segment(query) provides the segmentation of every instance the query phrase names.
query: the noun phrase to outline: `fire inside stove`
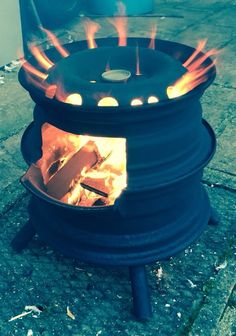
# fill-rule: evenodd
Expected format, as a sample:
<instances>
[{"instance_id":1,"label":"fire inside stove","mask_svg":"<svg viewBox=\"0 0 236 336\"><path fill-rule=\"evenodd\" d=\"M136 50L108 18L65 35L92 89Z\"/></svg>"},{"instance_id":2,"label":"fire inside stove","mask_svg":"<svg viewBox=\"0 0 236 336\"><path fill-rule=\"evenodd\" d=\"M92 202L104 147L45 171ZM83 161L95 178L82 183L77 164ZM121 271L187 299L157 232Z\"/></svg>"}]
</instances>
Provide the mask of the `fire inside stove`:
<instances>
[{"instance_id":1,"label":"fire inside stove","mask_svg":"<svg viewBox=\"0 0 236 336\"><path fill-rule=\"evenodd\" d=\"M209 57L216 55L220 52L214 48L203 54L206 44L206 40L200 41L196 49L187 59L179 61L178 55L174 58L168 58L166 54L159 51L155 41L156 28L152 28L150 39L145 47L134 46L130 47L128 43L127 32L127 18L120 16L109 21L116 29L119 37L117 46L112 48L100 46L96 43L95 36L100 27L97 23L87 19L83 22L87 39L87 47L82 51L71 54L66 47L61 45L56 36L50 31L43 29L57 52L59 56L59 60L50 59L39 47L32 44L30 48L33 58L33 62L24 60L23 65L27 75L27 81L44 93L45 97L58 100L68 104L80 106L98 106L102 107L111 106L137 106L145 104L153 104L168 99L172 99L186 94L208 79L210 71L215 67L216 59L208 65L206 61ZM137 85L142 82L144 86L147 79L152 80L149 84L151 94L144 94L142 90L136 92L127 100L123 101L119 94L119 85L130 84L130 88L136 81ZM119 14L124 15L124 9L120 8ZM113 85L110 90L107 85Z\"/></svg>"},{"instance_id":2,"label":"fire inside stove","mask_svg":"<svg viewBox=\"0 0 236 336\"><path fill-rule=\"evenodd\" d=\"M74 205L85 206L96 206L113 205L115 201L127 184L126 161L126 140L121 138L115 138L95 137L84 135L76 135L61 130L45 122L42 128L42 135L43 143L42 148L43 154L37 165L41 171L46 192L51 196L65 203Z\"/></svg>"},{"instance_id":3,"label":"fire inside stove","mask_svg":"<svg viewBox=\"0 0 236 336\"><path fill-rule=\"evenodd\" d=\"M95 35L99 28L98 24L87 19L84 23L87 40L80 49L62 46L56 36L48 30L42 29L54 46L52 54L45 52L39 47L34 45L30 46L32 56L30 60L24 60L23 65L27 84L39 91L50 107L51 102L63 102L65 111L69 105L81 112L93 111L94 115L103 109L110 108L107 112L113 115L121 108L134 109L138 106L158 104L184 95L209 79L211 71L214 71L216 60L209 61L209 57L217 55L218 51L214 49L202 53L207 41L201 41L196 49L184 57L173 54L160 50L155 39L156 29L152 29L150 40L145 38L139 47L138 38L129 45L129 40L127 36L127 17L118 16L109 21L116 29L118 33L118 44L110 43L112 39L107 39L106 43L95 41ZM126 153L126 142L125 138L101 137L95 137L87 135L77 135L60 130L50 124L45 123L42 128L42 156L36 163L41 171L46 192L51 196L65 203L80 206L94 206L113 205L115 201L127 186ZM124 14L122 7L119 14Z\"/></svg>"}]
</instances>

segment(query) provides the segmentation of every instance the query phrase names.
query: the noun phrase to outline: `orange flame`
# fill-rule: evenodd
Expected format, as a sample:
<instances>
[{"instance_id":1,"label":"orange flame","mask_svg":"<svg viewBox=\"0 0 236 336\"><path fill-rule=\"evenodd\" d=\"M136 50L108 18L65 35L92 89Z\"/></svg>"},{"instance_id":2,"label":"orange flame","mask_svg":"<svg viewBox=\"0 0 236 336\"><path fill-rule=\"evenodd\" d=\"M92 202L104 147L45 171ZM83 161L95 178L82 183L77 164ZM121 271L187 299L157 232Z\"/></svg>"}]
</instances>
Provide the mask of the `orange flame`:
<instances>
[{"instance_id":1,"label":"orange flame","mask_svg":"<svg viewBox=\"0 0 236 336\"><path fill-rule=\"evenodd\" d=\"M88 46L89 49L92 49L97 47L97 45L94 39L95 35L100 28L100 25L97 23L88 19L87 18L84 22L84 26L85 32L87 38Z\"/></svg>"},{"instance_id":2,"label":"orange flame","mask_svg":"<svg viewBox=\"0 0 236 336\"><path fill-rule=\"evenodd\" d=\"M27 61L25 60L23 60L23 64L22 65L25 70L29 73L37 77L41 80L45 80L48 76L48 74L46 74L38 70Z\"/></svg>"},{"instance_id":3,"label":"orange flame","mask_svg":"<svg viewBox=\"0 0 236 336\"><path fill-rule=\"evenodd\" d=\"M205 47L207 41L206 39L204 40L199 41L198 45L196 49L193 53L183 64L183 66L187 68L190 63L191 65L191 63L199 54L200 53L202 52Z\"/></svg>"},{"instance_id":4,"label":"orange flame","mask_svg":"<svg viewBox=\"0 0 236 336\"><path fill-rule=\"evenodd\" d=\"M126 46L127 44L127 32L128 20L126 16L126 9L125 5L121 2L118 2L118 14L117 12L118 17L111 19L107 20L116 28L119 38L119 46Z\"/></svg>"},{"instance_id":5,"label":"orange flame","mask_svg":"<svg viewBox=\"0 0 236 336\"><path fill-rule=\"evenodd\" d=\"M45 96L48 98L53 99L56 93L57 89L57 85L50 85L46 88L45 92Z\"/></svg>"},{"instance_id":6,"label":"orange flame","mask_svg":"<svg viewBox=\"0 0 236 336\"><path fill-rule=\"evenodd\" d=\"M63 58L64 56L64 58L69 56L70 55L68 51L63 47L62 46L59 41L57 37L51 32L48 30L44 28L40 28L47 34L48 37L51 41L54 46L61 55Z\"/></svg>"},{"instance_id":7,"label":"orange flame","mask_svg":"<svg viewBox=\"0 0 236 336\"><path fill-rule=\"evenodd\" d=\"M36 59L38 62L44 69L49 70L54 64L45 54L39 47L34 46L30 46L30 50L32 54Z\"/></svg>"},{"instance_id":8,"label":"orange flame","mask_svg":"<svg viewBox=\"0 0 236 336\"><path fill-rule=\"evenodd\" d=\"M48 86L46 82L41 80L38 77L37 79L30 74L31 73L26 72L26 78L27 82L31 84L35 87L45 92Z\"/></svg>"},{"instance_id":9,"label":"orange flame","mask_svg":"<svg viewBox=\"0 0 236 336\"><path fill-rule=\"evenodd\" d=\"M217 59L213 60L212 63L207 66L204 66L204 63L208 57L212 56L216 56L221 51L214 49L210 50L204 54L202 54L203 49L206 44L206 40L202 40L204 41L200 41L196 49L192 55L183 63L183 66L187 68L188 71L179 79L175 82L173 86L169 86L167 89L167 94L170 99L178 97L190 91L195 88L199 85L207 80L208 76L208 72L213 68L217 61Z\"/></svg>"},{"instance_id":10,"label":"orange flame","mask_svg":"<svg viewBox=\"0 0 236 336\"><path fill-rule=\"evenodd\" d=\"M150 40L151 38L148 48L155 50L155 40L157 32L157 26L155 25L153 25L151 31L151 33Z\"/></svg>"}]
</instances>

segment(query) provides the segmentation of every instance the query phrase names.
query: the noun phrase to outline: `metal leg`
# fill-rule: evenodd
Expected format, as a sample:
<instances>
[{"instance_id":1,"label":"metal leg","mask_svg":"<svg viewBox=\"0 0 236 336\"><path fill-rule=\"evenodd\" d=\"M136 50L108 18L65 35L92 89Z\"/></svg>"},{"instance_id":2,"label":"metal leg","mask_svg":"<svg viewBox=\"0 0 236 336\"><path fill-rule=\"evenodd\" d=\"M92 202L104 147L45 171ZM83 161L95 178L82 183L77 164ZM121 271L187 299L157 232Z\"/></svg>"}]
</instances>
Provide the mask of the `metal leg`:
<instances>
[{"instance_id":1,"label":"metal leg","mask_svg":"<svg viewBox=\"0 0 236 336\"><path fill-rule=\"evenodd\" d=\"M216 210L213 208L211 208L211 213L210 218L208 224L210 225L214 225L214 226L219 224L220 223L220 219L218 214Z\"/></svg>"},{"instance_id":2,"label":"metal leg","mask_svg":"<svg viewBox=\"0 0 236 336\"><path fill-rule=\"evenodd\" d=\"M21 229L16 235L12 241L11 244L12 248L17 252L21 252L28 244L32 239L34 236L36 232L33 226L31 221L29 220Z\"/></svg>"},{"instance_id":3,"label":"metal leg","mask_svg":"<svg viewBox=\"0 0 236 336\"><path fill-rule=\"evenodd\" d=\"M133 297L134 313L138 320L145 320L151 317L152 315L152 311L149 292L146 274L145 266L130 266L129 271L130 269L130 277Z\"/></svg>"}]
</instances>

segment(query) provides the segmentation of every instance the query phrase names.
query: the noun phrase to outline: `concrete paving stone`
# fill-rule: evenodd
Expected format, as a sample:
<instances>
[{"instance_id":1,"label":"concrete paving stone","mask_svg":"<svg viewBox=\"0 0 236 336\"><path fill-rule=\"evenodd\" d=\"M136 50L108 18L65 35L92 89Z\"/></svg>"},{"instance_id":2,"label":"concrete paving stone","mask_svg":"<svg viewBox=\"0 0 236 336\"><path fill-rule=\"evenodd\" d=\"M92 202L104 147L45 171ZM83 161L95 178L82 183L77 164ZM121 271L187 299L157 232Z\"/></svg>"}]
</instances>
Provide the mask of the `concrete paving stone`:
<instances>
[{"instance_id":1,"label":"concrete paving stone","mask_svg":"<svg viewBox=\"0 0 236 336\"><path fill-rule=\"evenodd\" d=\"M232 87L236 90L236 71L235 67L232 66L232 60L234 60L236 56L235 43L236 45L236 37L235 37L223 48L222 53L221 57L220 55L219 61L217 66L218 70L218 74L215 83L225 86Z\"/></svg>"},{"instance_id":2,"label":"concrete paving stone","mask_svg":"<svg viewBox=\"0 0 236 336\"><path fill-rule=\"evenodd\" d=\"M7 210L9 208L20 198L25 194L25 190L19 184L19 177L23 175L24 171L11 161L11 157L4 151L0 151L1 168L0 191L0 214Z\"/></svg>"},{"instance_id":3,"label":"concrete paving stone","mask_svg":"<svg viewBox=\"0 0 236 336\"><path fill-rule=\"evenodd\" d=\"M206 19L206 22L204 23L199 22L188 28L184 31L177 34L178 41L181 43L185 43L192 46L196 46L199 40L207 39L207 44L205 49L208 50L212 48L218 49L222 48L226 45L233 39L235 34L234 30L229 27L222 27L216 26L212 27L212 24L209 24ZM223 53L221 58L218 59L223 59L225 54Z\"/></svg>"},{"instance_id":4,"label":"concrete paving stone","mask_svg":"<svg viewBox=\"0 0 236 336\"><path fill-rule=\"evenodd\" d=\"M236 176L231 174L228 174L221 170L218 170L215 168L206 167L204 170L203 181L207 183L208 185L212 185L212 187L226 188L227 189L228 188L234 190L236 190Z\"/></svg>"},{"instance_id":5,"label":"concrete paving stone","mask_svg":"<svg viewBox=\"0 0 236 336\"><path fill-rule=\"evenodd\" d=\"M232 119L235 115L236 101L236 90L234 89L224 88L213 84L206 90L201 100L202 104L203 112L203 117L209 122L213 129L217 137L219 137L225 129L228 123L230 123Z\"/></svg>"},{"instance_id":6,"label":"concrete paving stone","mask_svg":"<svg viewBox=\"0 0 236 336\"><path fill-rule=\"evenodd\" d=\"M30 328L34 328L35 333L39 333L40 330L51 335L70 335L77 334L91 336L102 330L102 334L109 336L118 335L169 335L174 334L182 336L189 327L189 322L195 310L200 308L203 298L206 294L203 289L210 278L216 276L215 265L221 261L222 253L228 249L229 239L233 234L234 230L235 209L233 204L234 194L221 190L207 188L214 204L222 215L221 224L217 227L208 226L198 241L176 257L164 262L158 262L148 268L154 314L154 318L147 324L138 323L133 320L130 311L132 306L130 285L128 279L128 272L126 268L110 269L90 266L82 263L78 263L84 271L76 270L76 262L71 259L65 259L53 252L49 253L50 249L42 246L36 257L34 253L37 246L37 240L33 240L25 251L18 255L11 251L9 243L19 226L24 224L27 216L26 199L19 203L3 217L1 251L5 251L3 259L7 272L1 266L4 276L4 282L10 283L11 291L2 294L2 302L5 308L3 318L2 330L9 333L17 330L16 335L20 335ZM7 319L21 312L26 304L40 304L45 305L45 310L37 320L31 316L9 323ZM66 308L68 304L76 317L75 321L70 320L66 315ZM156 269L163 268L163 275L160 280L156 275Z\"/></svg>"},{"instance_id":7,"label":"concrete paving stone","mask_svg":"<svg viewBox=\"0 0 236 336\"><path fill-rule=\"evenodd\" d=\"M213 330L212 336L222 335L226 336L230 336L234 335L236 330L234 324L235 326L236 316L236 308L232 307L227 307L224 313L223 317L221 317L221 318L218 325L214 331Z\"/></svg>"},{"instance_id":8,"label":"concrete paving stone","mask_svg":"<svg viewBox=\"0 0 236 336\"><path fill-rule=\"evenodd\" d=\"M224 131L217 140L217 150L215 155L212 160L209 164L208 166L211 168L220 170L230 174L234 176L236 176L236 159L235 155L232 155L232 153L236 153L236 131L235 133L236 125L236 117L229 123L228 123Z\"/></svg>"},{"instance_id":9,"label":"concrete paving stone","mask_svg":"<svg viewBox=\"0 0 236 336\"><path fill-rule=\"evenodd\" d=\"M20 149L21 138L24 132L24 129L17 134L10 137L6 140L1 142L0 145L0 151L1 149L7 153L8 157L10 157L12 162L18 167L23 170L26 171L28 167L24 160L23 159Z\"/></svg>"},{"instance_id":10,"label":"concrete paving stone","mask_svg":"<svg viewBox=\"0 0 236 336\"><path fill-rule=\"evenodd\" d=\"M204 1L198 0L194 1L182 0L175 0L174 4L175 4L176 7L183 8L183 9L190 8L205 11L210 12L214 12L220 9L224 8L224 7L226 4L232 6L234 3L234 1L230 0L223 1L219 0L210 0ZM171 0L167 0L170 1L171 3Z\"/></svg>"},{"instance_id":11,"label":"concrete paving stone","mask_svg":"<svg viewBox=\"0 0 236 336\"><path fill-rule=\"evenodd\" d=\"M214 280L211 284L212 288L209 289L209 293L201 309L201 310L194 323L189 334L190 336L213 335L211 336L222 335L232 335L232 329L233 323L236 318L236 309L234 308L227 307L227 303L229 298L236 283L235 273L235 269L236 263L234 258L230 264L224 270L220 271L218 276L216 276Z\"/></svg>"},{"instance_id":12,"label":"concrete paving stone","mask_svg":"<svg viewBox=\"0 0 236 336\"><path fill-rule=\"evenodd\" d=\"M212 15L209 19L209 23L212 23L212 25L217 25L226 27L230 27L235 30L236 26L236 19L235 21L236 13L236 2L235 4L229 7L228 6L224 6L224 8L218 12Z\"/></svg>"},{"instance_id":13,"label":"concrete paving stone","mask_svg":"<svg viewBox=\"0 0 236 336\"><path fill-rule=\"evenodd\" d=\"M5 75L5 84L0 86L0 103L1 101L0 110L0 140L8 138L9 136L17 133L32 120L32 109L34 105L29 97L26 92L20 85L17 80L17 73L10 73Z\"/></svg>"}]
</instances>

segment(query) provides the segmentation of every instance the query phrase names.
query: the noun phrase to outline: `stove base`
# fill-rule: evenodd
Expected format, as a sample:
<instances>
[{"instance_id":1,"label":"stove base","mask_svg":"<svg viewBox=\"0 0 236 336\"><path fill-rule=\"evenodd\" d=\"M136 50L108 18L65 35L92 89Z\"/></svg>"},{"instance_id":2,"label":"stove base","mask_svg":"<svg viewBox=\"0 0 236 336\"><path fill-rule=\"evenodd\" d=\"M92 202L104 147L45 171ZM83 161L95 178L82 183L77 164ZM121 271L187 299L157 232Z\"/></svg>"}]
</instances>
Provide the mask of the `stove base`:
<instances>
[{"instance_id":1,"label":"stove base","mask_svg":"<svg viewBox=\"0 0 236 336\"><path fill-rule=\"evenodd\" d=\"M129 267L132 292L133 302L133 311L135 316L138 320L143 321L148 319L152 317L152 312L150 296L146 274L145 265L130 265ZM11 243L12 248L18 253L27 247L28 243L32 240L36 233L36 231L31 220L29 220L21 229L14 238ZM211 225L215 225L219 224L219 218L217 213L215 209L211 207L211 215L208 224Z\"/></svg>"}]
</instances>

